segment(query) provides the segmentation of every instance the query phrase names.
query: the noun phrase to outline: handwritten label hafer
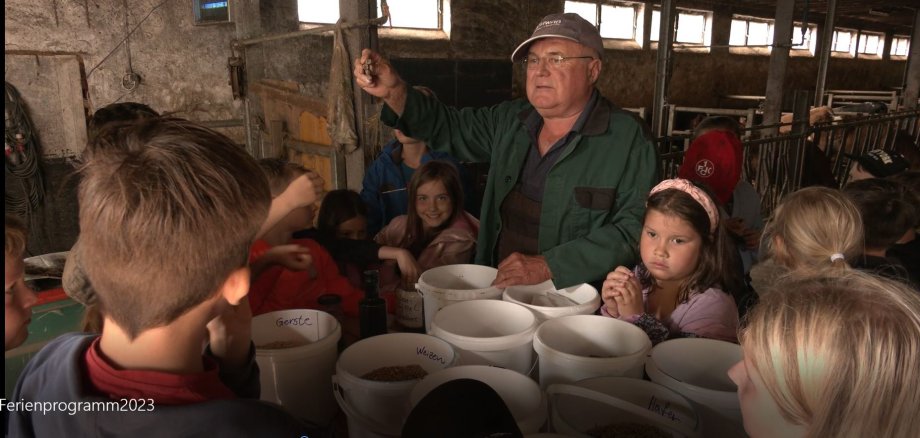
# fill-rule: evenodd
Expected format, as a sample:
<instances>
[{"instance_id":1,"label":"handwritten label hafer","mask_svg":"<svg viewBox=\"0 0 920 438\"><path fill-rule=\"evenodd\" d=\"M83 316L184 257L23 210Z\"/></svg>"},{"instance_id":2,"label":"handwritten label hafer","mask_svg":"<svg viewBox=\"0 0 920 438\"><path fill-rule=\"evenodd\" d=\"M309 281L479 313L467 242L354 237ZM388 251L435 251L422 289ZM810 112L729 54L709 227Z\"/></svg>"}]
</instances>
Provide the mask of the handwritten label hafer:
<instances>
[{"instance_id":1,"label":"handwritten label hafer","mask_svg":"<svg viewBox=\"0 0 920 438\"><path fill-rule=\"evenodd\" d=\"M651 396L647 409L662 416L671 420L675 422L681 423L682 421L676 412L670 408L671 404L669 401L665 401L663 406L660 401L653 396Z\"/></svg>"}]
</instances>

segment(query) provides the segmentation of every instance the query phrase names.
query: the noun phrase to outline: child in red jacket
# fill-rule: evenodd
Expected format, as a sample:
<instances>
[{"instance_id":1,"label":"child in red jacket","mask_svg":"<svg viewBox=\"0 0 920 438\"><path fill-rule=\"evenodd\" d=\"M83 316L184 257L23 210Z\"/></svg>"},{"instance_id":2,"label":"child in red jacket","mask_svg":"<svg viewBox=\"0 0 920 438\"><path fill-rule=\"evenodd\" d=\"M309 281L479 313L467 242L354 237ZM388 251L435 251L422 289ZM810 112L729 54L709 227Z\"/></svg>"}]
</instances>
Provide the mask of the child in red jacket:
<instances>
[{"instance_id":1,"label":"child in red jacket","mask_svg":"<svg viewBox=\"0 0 920 438\"><path fill-rule=\"evenodd\" d=\"M363 293L354 287L340 273L337 265L328 252L313 239L292 239L293 232L312 226L315 206L309 205L294 209L272 227L251 247L250 260L253 271L253 279L250 291L250 305L254 315L279 310L301 308L318 308L318 297L325 294L335 294L342 297L343 310L347 315L356 316L358 303ZM262 159L259 164L268 179L273 198L281 194L290 183L307 171L297 164L277 159Z\"/></svg>"}]
</instances>

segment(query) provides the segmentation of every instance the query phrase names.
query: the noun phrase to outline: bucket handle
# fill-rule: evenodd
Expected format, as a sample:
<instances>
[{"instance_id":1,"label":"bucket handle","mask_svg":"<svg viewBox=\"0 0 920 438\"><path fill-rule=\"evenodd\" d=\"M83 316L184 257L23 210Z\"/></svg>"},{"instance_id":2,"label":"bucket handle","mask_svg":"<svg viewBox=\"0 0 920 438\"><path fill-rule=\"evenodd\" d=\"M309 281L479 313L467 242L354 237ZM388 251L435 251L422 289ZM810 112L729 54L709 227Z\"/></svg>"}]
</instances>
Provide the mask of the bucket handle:
<instances>
[{"instance_id":1,"label":"bucket handle","mask_svg":"<svg viewBox=\"0 0 920 438\"><path fill-rule=\"evenodd\" d=\"M679 433L686 437L696 437L697 433L693 430L680 423L662 421L667 419L651 412L634 404L601 392L574 385L560 384L553 384L548 387L546 391L553 404L555 404L555 396L559 394L571 395L592 400L613 406L641 418L648 420L665 428L670 429Z\"/></svg>"},{"instance_id":2,"label":"bucket handle","mask_svg":"<svg viewBox=\"0 0 920 438\"><path fill-rule=\"evenodd\" d=\"M389 427L380 423L375 420L360 413L347 402L342 394L343 390L339 384L336 375L332 375L333 392L336 400L347 416L367 427L373 431L390 436L397 437L401 435L401 431L396 431L388 430Z\"/></svg>"}]
</instances>

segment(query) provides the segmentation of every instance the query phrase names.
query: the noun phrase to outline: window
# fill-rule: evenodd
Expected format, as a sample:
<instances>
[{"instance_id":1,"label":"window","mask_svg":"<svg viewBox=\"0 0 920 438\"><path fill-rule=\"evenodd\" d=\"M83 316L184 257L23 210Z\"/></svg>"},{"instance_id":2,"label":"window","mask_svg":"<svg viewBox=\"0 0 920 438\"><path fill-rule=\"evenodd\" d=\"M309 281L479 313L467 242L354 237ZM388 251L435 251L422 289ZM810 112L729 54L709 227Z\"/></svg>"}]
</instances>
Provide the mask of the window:
<instances>
[{"instance_id":1,"label":"window","mask_svg":"<svg viewBox=\"0 0 920 438\"><path fill-rule=\"evenodd\" d=\"M904 57L908 56L909 50L910 38L906 36L894 36L892 40L891 49L891 56L900 56Z\"/></svg>"},{"instance_id":2,"label":"window","mask_svg":"<svg viewBox=\"0 0 920 438\"><path fill-rule=\"evenodd\" d=\"M565 1L564 11L576 13L597 26L599 25L599 31L602 38L624 40L638 40L637 31L641 8L638 4L622 2L616 2L611 4L570 1Z\"/></svg>"},{"instance_id":3,"label":"window","mask_svg":"<svg viewBox=\"0 0 920 438\"><path fill-rule=\"evenodd\" d=\"M814 26L802 27L800 23L796 23L793 28L792 43L791 50L807 50L814 56L816 45L816 27Z\"/></svg>"},{"instance_id":4,"label":"window","mask_svg":"<svg viewBox=\"0 0 920 438\"><path fill-rule=\"evenodd\" d=\"M697 11L677 9L677 17L675 42L685 45L695 45L708 46L711 39L711 13L702 11ZM661 15L660 10L653 10L651 27L650 40L657 42L659 39Z\"/></svg>"},{"instance_id":5,"label":"window","mask_svg":"<svg viewBox=\"0 0 920 438\"><path fill-rule=\"evenodd\" d=\"M737 47L755 47L764 49L768 52L772 48L774 29L774 24L772 20L763 19L754 17L734 16L731 23L730 36L729 45Z\"/></svg>"},{"instance_id":6,"label":"window","mask_svg":"<svg viewBox=\"0 0 920 438\"><path fill-rule=\"evenodd\" d=\"M831 48L832 52L855 54L855 40L857 32L852 30L834 29L833 40Z\"/></svg>"},{"instance_id":7,"label":"window","mask_svg":"<svg viewBox=\"0 0 920 438\"><path fill-rule=\"evenodd\" d=\"M298 0L298 17L300 22L315 23L336 23L340 17L339 8L339 3L336 1L310 0Z\"/></svg>"},{"instance_id":8,"label":"window","mask_svg":"<svg viewBox=\"0 0 920 438\"><path fill-rule=\"evenodd\" d=\"M884 45L884 35L876 33L860 31L858 53L877 57L881 59Z\"/></svg>"},{"instance_id":9,"label":"window","mask_svg":"<svg viewBox=\"0 0 920 438\"><path fill-rule=\"evenodd\" d=\"M442 26L442 0L387 0L391 17L382 27L391 27L417 29L427 29L440 30ZM297 0L299 21L307 23L314 23L327 24L336 23L340 17L339 2L328 0ZM382 15L380 2L378 2L377 10L378 16Z\"/></svg>"},{"instance_id":10,"label":"window","mask_svg":"<svg viewBox=\"0 0 920 438\"><path fill-rule=\"evenodd\" d=\"M437 30L441 28L441 0L386 0L392 17L384 24L384 27L392 27ZM383 13L379 2L378 1L377 15L381 17Z\"/></svg>"},{"instance_id":11,"label":"window","mask_svg":"<svg viewBox=\"0 0 920 438\"><path fill-rule=\"evenodd\" d=\"M209 24L214 23L229 22L229 12L228 1L200 0L194 0L195 24Z\"/></svg>"}]
</instances>

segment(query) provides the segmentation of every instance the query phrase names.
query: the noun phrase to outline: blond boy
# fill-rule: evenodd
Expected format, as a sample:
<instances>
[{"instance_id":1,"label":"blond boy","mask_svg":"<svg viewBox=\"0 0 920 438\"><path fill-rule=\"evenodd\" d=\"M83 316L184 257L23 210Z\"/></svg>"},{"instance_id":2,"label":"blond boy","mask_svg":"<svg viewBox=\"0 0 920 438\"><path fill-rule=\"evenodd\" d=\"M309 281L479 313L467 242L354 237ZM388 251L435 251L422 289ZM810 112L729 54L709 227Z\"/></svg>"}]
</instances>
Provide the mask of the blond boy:
<instances>
[{"instance_id":1,"label":"blond boy","mask_svg":"<svg viewBox=\"0 0 920 438\"><path fill-rule=\"evenodd\" d=\"M78 196L80 208L80 263L92 283L105 322L101 335L69 334L54 340L32 359L17 383L12 400L16 402L77 402L68 406L88 406L76 414L63 410L31 410L24 404L10 415L10 436L140 435L145 436L302 436L306 428L277 406L253 400L259 396L259 381L250 334L251 316L246 299L249 287L248 249L269 211L269 189L254 160L226 137L187 121L176 119L151 119L95 139L87 149ZM114 401L118 408L102 410L102 406Z\"/></svg>"}]
</instances>

